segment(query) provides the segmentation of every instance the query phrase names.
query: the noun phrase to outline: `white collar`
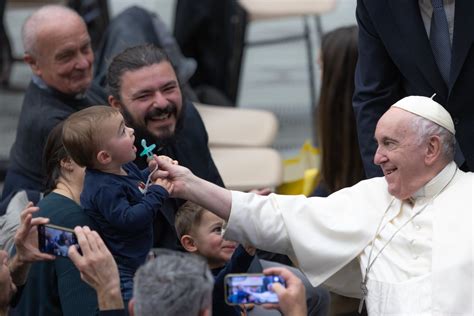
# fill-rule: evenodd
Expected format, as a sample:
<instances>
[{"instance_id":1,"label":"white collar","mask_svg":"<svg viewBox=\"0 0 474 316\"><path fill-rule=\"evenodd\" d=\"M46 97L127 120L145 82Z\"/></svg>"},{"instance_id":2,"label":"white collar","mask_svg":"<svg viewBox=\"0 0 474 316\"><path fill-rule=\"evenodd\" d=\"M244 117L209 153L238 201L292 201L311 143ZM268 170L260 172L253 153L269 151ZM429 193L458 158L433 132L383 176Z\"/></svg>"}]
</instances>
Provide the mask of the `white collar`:
<instances>
[{"instance_id":1,"label":"white collar","mask_svg":"<svg viewBox=\"0 0 474 316\"><path fill-rule=\"evenodd\" d=\"M457 168L456 164L454 162L450 162L433 178L425 185L412 195L412 199L416 199L422 197L428 198L432 197L438 193L442 188L446 186L451 179L454 173Z\"/></svg>"}]
</instances>

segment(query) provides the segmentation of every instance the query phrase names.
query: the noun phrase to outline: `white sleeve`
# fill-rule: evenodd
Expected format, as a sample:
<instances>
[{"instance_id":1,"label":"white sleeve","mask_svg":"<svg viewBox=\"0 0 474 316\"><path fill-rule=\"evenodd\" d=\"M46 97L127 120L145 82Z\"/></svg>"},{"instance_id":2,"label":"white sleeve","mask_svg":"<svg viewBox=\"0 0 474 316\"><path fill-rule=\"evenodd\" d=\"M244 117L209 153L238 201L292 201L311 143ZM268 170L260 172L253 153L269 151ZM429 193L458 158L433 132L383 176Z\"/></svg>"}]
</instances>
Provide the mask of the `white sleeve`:
<instances>
[{"instance_id":1,"label":"white sleeve","mask_svg":"<svg viewBox=\"0 0 474 316\"><path fill-rule=\"evenodd\" d=\"M327 198L277 195L262 196L251 193L232 192L232 203L231 212L225 233L225 238L252 245L260 249L272 252L285 254L296 261L299 267L307 276L313 285L319 285L359 255L372 239L379 221L391 198L387 193L385 182L381 177L364 181L353 187L338 191Z\"/></svg>"}]
</instances>

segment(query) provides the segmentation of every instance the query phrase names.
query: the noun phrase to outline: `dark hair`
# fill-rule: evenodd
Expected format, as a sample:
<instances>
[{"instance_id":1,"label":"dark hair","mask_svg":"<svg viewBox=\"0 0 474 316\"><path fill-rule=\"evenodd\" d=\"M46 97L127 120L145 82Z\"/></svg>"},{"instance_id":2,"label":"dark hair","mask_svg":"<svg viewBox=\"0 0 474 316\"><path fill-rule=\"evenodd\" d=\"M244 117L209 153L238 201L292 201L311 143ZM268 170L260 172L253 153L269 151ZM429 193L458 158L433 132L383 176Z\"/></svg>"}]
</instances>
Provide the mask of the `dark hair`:
<instances>
[{"instance_id":1,"label":"dark hair","mask_svg":"<svg viewBox=\"0 0 474 316\"><path fill-rule=\"evenodd\" d=\"M176 214L175 221L175 226L178 237L180 238L184 235L190 233L192 229L200 225L201 220L202 216L207 210L199 205L189 201L185 202L178 210Z\"/></svg>"},{"instance_id":2,"label":"dark hair","mask_svg":"<svg viewBox=\"0 0 474 316\"><path fill-rule=\"evenodd\" d=\"M47 139L43 152L43 169L46 176L44 186L45 184L45 194L48 194L55 189L57 182L58 178L62 176L61 165L62 160L69 157L63 145L62 140L62 136L63 122L61 122L53 128L50 132Z\"/></svg>"},{"instance_id":3,"label":"dark hair","mask_svg":"<svg viewBox=\"0 0 474 316\"><path fill-rule=\"evenodd\" d=\"M119 110L108 106L102 106L92 106L72 114L64 121L62 135L62 141L67 152L74 161L79 165L84 167L93 168L96 164L96 155L100 149L101 142L103 137L101 130L104 121L114 116L120 114Z\"/></svg>"},{"instance_id":4,"label":"dark hair","mask_svg":"<svg viewBox=\"0 0 474 316\"><path fill-rule=\"evenodd\" d=\"M121 100L120 95L122 77L125 72L137 70L150 65L158 64L164 61L170 62L169 58L163 50L151 44L137 46L128 48L114 57L108 68L106 79L108 88L111 95L118 100Z\"/></svg>"},{"instance_id":5,"label":"dark hair","mask_svg":"<svg viewBox=\"0 0 474 316\"><path fill-rule=\"evenodd\" d=\"M357 41L358 31L357 26L350 26L336 29L324 35L321 47L323 73L321 91L317 113L317 127L322 157L321 169L323 182L331 193L347 186L351 186L364 178L364 171L360 155L354 114L352 106L352 99L354 91L354 75L358 54Z\"/></svg>"}]
</instances>

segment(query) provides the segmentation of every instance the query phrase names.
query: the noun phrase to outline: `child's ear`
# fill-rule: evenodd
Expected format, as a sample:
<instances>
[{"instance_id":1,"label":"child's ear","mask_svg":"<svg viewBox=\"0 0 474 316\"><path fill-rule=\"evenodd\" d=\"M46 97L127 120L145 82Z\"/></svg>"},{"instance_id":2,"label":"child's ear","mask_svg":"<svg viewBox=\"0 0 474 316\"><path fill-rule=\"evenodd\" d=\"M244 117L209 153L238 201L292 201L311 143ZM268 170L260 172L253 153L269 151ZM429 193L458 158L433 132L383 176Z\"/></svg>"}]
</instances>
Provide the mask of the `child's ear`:
<instances>
[{"instance_id":1,"label":"child's ear","mask_svg":"<svg viewBox=\"0 0 474 316\"><path fill-rule=\"evenodd\" d=\"M194 253L198 251L196 244L192 236L188 235L183 235L180 240L182 245L185 249L187 251L191 253Z\"/></svg>"},{"instance_id":2,"label":"child's ear","mask_svg":"<svg viewBox=\"0 0 474 316\"><path fill-rule=\"evenodd\" d=\"M107 151L102 150L98 152L96 157L99 164L106 164L110 163L112 159L110 155Z\"/></svg>"}]
</instances>

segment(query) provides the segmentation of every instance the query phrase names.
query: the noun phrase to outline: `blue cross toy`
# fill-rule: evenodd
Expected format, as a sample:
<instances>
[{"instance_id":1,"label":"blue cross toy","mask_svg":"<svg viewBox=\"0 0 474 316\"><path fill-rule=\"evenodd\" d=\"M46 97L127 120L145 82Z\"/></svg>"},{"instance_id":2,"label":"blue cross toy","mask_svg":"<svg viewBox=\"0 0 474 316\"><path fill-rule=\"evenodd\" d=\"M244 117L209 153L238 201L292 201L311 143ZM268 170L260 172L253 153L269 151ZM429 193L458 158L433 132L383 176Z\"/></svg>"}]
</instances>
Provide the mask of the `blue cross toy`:
<instances>
[{"instance_id":1,"label":"blue cross toy","mask_svg":"<svg viewBox=\"0 0 474 316\"><path fill-rule=\"evenodd\" d=\"M144 139L141 140L141 145L143 148L142 152L140 153L140 157L145 156L147 156L147 160L153 157L153 152L152 152L156 147L156 145L154 144L149 145L151 146L147 146L146 140Z\"/></svg>"}]
</instances>

